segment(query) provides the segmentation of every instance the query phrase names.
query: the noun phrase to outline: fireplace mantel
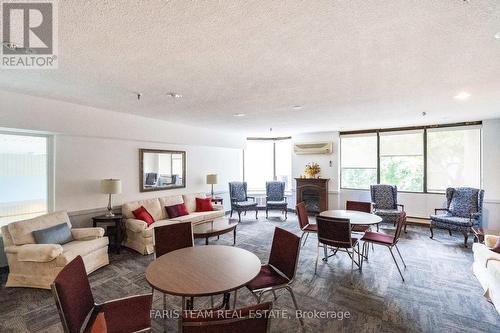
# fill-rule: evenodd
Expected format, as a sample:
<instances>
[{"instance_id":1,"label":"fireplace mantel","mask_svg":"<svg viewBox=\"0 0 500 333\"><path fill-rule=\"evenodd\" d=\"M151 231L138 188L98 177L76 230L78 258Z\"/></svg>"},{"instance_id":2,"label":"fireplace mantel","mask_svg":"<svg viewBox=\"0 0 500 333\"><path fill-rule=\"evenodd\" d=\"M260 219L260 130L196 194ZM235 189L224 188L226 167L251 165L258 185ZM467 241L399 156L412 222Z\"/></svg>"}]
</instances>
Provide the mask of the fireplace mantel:
<instances>
[{"instance_id":1,"label":"fireplace mantel","mask_svg":"<svg viewBox=\"0 0 500 333\"><path fill-rule=\"evenodd\" d=\"M328 210L328 186L329 178L295 178L296 182L296 193L297 203L304 201L309 214L318 214L323 211Z\"/></svg>"}]
</instances>

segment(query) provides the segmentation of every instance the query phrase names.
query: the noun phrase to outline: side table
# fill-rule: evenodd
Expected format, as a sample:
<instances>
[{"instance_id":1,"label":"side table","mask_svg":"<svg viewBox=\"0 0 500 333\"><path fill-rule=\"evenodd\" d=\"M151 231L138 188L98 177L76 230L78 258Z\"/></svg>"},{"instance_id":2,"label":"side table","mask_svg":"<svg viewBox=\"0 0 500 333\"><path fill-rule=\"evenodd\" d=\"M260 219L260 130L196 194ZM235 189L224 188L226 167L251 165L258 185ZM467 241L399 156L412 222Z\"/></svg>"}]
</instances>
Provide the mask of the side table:
<instances>
[{"instance_id":1,"label":"side table","mask_svg":"<svg viewBox=\"0 0 500 333\"><path fill-rule=\"evenodd\" d=\"M500 230L496 230L484 228L482 228L474 226L473 228L472 226L472 230L474 234L475 240L476 240L480 243L483 243L484 241L484 236L488 234L493 235L500 235Z\"/></svg>"},{"instance_id":2,"label":"side table","mask_svg":"<svg viewBox=\"0 0 500 333\"><path fill-rule=\"evenodd\" d=\"M114 239L113 245L117 254L120 254L121 245L123 238L123 219L122 215L118 215L110 216L103 215L97 216L92 218L93 222L93 227L104 226L109 237L108 227L112 226L114 230L113 241Z\"/></svg>"}]
</instances>

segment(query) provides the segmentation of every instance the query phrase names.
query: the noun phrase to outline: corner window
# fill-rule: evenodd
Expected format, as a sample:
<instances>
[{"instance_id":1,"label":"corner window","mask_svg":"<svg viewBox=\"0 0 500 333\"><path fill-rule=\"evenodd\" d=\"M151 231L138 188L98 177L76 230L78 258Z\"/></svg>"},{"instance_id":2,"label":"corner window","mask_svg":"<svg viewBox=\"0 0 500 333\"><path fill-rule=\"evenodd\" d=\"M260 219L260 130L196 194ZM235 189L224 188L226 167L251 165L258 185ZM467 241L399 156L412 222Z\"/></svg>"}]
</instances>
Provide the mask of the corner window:
<instances>
[{"instance_id":1,"label":"corner window","mask_svg":"<svg viewBox=\"0 0 500 333\"><path fill-rule=\"evenodd\" d=\"M49 182L51 165L50 156L50 136L0 132L0 225L4 225L14 221L31 218L48 212L51 200L52 190Z\"/></svg>"}]
</instances>

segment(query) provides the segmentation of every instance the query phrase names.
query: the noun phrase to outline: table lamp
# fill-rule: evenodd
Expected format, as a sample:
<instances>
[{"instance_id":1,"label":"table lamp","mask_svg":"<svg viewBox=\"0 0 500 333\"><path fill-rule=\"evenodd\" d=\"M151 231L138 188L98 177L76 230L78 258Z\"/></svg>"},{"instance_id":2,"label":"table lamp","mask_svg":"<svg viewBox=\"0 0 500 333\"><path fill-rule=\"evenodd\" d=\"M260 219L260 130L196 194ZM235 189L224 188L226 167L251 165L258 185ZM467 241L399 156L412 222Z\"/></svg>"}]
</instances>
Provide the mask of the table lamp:
<instances>
[{"instance_id":1,"label":"table lamp","mask_svg":"<svg viewBox=\"0 0 500 333\"><path fill-rule=\"evenodd\" d=\"M105 179L101 180L101 192L109 195L107 210L106 216L110 217L114 216L114 214L112 210L111 197L112 194L117 194L121 193L121 180L119 179Z\"/></svg>"},{"instance_id":2,"label":"table lamp","mask_svg":"<svg viewBox=\"0 0 500 333\"><path fill-rule=\"evenodd\" d=\"M206 177L206 183L210 185L211 185L211 197L213 198L214 196L213 185L218 183L218 178L217 174L208 174Z\"/></svg>"}]
</instances>

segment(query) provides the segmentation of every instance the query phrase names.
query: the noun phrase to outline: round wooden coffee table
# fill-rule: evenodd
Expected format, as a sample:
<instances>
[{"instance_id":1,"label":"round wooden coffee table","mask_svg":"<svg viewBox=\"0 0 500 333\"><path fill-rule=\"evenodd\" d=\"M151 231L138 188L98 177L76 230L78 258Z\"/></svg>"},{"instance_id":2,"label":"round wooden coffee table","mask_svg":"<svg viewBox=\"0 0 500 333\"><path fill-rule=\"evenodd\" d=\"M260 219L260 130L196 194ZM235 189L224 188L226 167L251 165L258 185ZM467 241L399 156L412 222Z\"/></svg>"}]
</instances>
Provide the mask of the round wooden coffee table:
<instances>
[{"instance_id":1,"label":"round wooden coffee table","mask_svg":"<svg viewBox=\"0 0 500 333\"><path fill-rule=\"evenodd\" d=\"M233 232L233 245L235 245L236 239L236 228L239 222L235 221L231 221L226 218L221 218L216 220L208 222L201 223L193 226L193 238L205 238L205 244L208 245L209 237L219 236L226 233Z\"/></svg>"},{"instance_id":2,"label":"round wooden coffee table","mask_svg":"<svg viewBox=\"0 0 500 333\"><path fill-rule=\"evenodd\" d=\"M261 263L256 255L246 250L231 246L210 245L206 246L198 246L180 249L161 256L151 263L146 270L146 280L153 288L167 294L182 296L183 300L183 308L185 305L184 298L224 294L224 304L229 305L229 292L236 290L245 285L257 276L260 271ZM186 307L192 309L193 305L191 300Z\"/></svg>"},{"instance_id":3,"label":"round wooden coffee table","mask_svg":"<svg viewBox=\"0 0 500 333\"><path fill-rule=\"evenodd\" d=\"M351 224L353 225L357 224L362 225L378 224L378 223L382 222L382 218L379 216L374 214L363 212L348 210L327 210L329 211L324 211L319 214L319 216L334 218L349 219Z\"/></svg>"}]
</instances>

